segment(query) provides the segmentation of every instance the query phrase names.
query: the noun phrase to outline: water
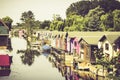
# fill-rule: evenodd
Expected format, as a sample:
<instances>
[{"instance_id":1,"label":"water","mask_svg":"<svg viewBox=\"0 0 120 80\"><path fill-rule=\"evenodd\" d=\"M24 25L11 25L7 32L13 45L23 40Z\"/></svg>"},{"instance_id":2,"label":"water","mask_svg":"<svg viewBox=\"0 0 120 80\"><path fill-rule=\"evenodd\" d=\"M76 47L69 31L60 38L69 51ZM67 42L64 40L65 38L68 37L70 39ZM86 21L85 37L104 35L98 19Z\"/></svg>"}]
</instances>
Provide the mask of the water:
<instances>
[{"instance_id":1,"label":"water","mask_svg":"<svg viewBox=\"0 0 120 80\"><path fill-rule=\"evenodd\" d=\"M52 66L52 65L44 55L36 56L34 58L34 62L30 65L26 63L27 64L24 64L20 56L22 55L20 54L16 54L16 52L13 56L13 62L10 69L11 69L11 71L8 76L4 76L0 77L0 80L65 80L64 76L63 78L61 74L62 73L59 73L58 69L53 67Z\"/></svg>"},{"instance_id":2,"label":"water","mask_svg":"<svg viewBox=\"0 0 120 80\"><path fill-rule=\"evenodd\" d=\"M21 49L25 50L23 49L26 49L26 42L24 39L14 38L10 39L12 40L12 43L13 51L11 52L13 57L12 60L14 62L12 62L10 70L8 70L0 71L0 80L65 80L65 79L58 70L58 69L52 66L52 63L49 62L47 58L44 54L32 53L34 54L28 53L30 54L20 53L18 55L17 50Z\"/></svg>"},{"instance_id":3,"label":"water","mask_svg":"<svg viewBox=\"0 0 120 80\"><path fill-rule=\"evenodd\" d=\"M59 59L58 58L58 62L53 55L49 55L46 53L29 52L29 51L28 49L28 53L21 53L23 52L17 53L17 50L23 49L24 51L26 48L26 41L23 39L15 38L10 39L12 40L12 44L13 50L11 55L13 56L12 61L12 63L10 69L6 70L0 70L0 80L69 80L68 77L70 78L71 74L73 79L70 80L106 80L102 77L97 77L93 74L92 74L89 72L87 72L81 71L79 77L77 73L72 72L70 67L68 66L63 67L62 64L59 63ZM50 56L54 57L52 59L54 60L50 60L49 57ZM67 70L67 74L66 76L66 72ZM68 74L69 72L69 76ZM106 79L108 80L110 79Z\"/></svg>"}]
</instances>

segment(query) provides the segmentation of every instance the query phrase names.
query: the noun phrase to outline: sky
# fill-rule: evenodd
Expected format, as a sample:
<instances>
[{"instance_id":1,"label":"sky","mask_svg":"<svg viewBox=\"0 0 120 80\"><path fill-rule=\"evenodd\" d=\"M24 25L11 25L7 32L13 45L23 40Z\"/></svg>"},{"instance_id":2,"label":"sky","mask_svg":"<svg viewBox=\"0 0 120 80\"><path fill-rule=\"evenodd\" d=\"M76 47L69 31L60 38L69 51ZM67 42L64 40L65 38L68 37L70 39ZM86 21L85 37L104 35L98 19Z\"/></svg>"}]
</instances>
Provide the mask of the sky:
<instances>
[{"instance_id":1,"label":"sky","mask_svg":"<svg viewBox=\"0 0 120 80\"><path fill-rule=\"evenodd\" d=\"M20 19L23 12L26 12L30 10L34 13L36 21L37 20L43 21L46 20L52 20L53 14L59 14L63 19L66 18L66 10L70 5L71 4L75 2L79 1L81 0L0 0L0 18L2 18L8 16L13 19L13 24L15 24L19 22L21 22Z\"/></svg>"}]
</instances>

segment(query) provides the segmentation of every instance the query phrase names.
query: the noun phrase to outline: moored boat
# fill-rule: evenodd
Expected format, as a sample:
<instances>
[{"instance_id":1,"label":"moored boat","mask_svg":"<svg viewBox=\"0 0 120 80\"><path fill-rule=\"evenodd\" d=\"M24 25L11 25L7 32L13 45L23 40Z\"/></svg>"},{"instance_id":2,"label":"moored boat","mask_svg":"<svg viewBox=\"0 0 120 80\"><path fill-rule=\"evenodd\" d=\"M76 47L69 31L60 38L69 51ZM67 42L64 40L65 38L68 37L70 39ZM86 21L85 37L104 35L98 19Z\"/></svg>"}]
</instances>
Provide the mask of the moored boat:
<instances>
[{"instance_id":1,"label":"moored boat","mask_svg":"<svg viewBox=\"0 0 120 80\"><path fill-rule=\"evenodd\" d=\"M51 46L50 46L47 44L43 45L42 48L43 52L50 52L51 50Z\"/></svg>"},{"instance_id":2,"label":"moored boat","mask_svg":"<svg viewBox=\"0 0 120 80\"><path fill-rule=\"evenodd\" d=\"M0 50L0 66L1 70L3 68L10 68L12 61L12 56L8 51L4 50Z\"/></svg>"}]
</instances>

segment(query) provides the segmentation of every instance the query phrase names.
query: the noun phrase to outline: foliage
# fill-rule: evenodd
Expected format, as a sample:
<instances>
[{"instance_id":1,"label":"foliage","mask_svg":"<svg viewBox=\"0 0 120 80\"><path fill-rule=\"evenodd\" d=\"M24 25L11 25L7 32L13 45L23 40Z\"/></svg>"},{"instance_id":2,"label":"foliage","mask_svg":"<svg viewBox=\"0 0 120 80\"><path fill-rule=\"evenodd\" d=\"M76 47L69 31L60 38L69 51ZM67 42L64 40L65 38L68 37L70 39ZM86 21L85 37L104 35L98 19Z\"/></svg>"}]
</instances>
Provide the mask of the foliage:
<instances>
[{"instance_id":1,"label":"foliage","mask_svg":"<svg viewBox=\"0 0 120 80\"><path fill-rule=\"evenodd\" d=\"M120 2L119 2L116 0L95 0L89 1L90 0L86 1L81 1L71 4L69 8L66 11L67 18L64 20L63 24L59 24L62 22L58 22L62 19L60 17L58 21L58 19L59 15L55 15L54 18L54 20L50 23L52 23L50 29L50 30L67 31L119 31L120 29L120 25L119 10L114 10L116 9L120 9ZM110 3L114 3L117 5L112 4ZM61 28L62 26L62 30Z\"/></svg>"},{"instance_id":2,"label":"foliage","mask_svg":"<svg viewBox=\"0 0 120 80\"><path fill-rule=\"evenodd\" d=\"M50 25L50 29L51 31L54 30L63 31L64 27L64 22L62 18L58 15L53 15L53 20Z\"/></svg>"},{"instance_id":3,"label":"foliage","mask_svg":"<svg viewBox=\"0 0 120 80\"><path fill-rule=\"evenodd\" d=\"M37 29L41 28L41 24L42 22L38 20L34 21L34 27L32 28Z\"/></svg>"},{"instance_id":4,"label":"foliage","mask_svg":"<svg viewBox=\"0 0 120 80\"><path fill-rule=\"evenodd\" d=\"M109 59L106 59L108 58L104 55L102 47L101 49L97 49L97 47L94 52L94 53L96 57L96 63L103 66L103 74L104 72L104 68L107 68L108 69L110 65L110 63Z\"/></svg>"},{"instance_id":5,"label":"foliage","mask_svg":"<svg viewBox=\"0 0 120 80\"><path fill-rule=\"evenodd\" d=\"M21 60L23 63L24 64L31 66L33 64L35 56L39 56L40 54L41 53L36 50L26 49L28 50L23 51L19 51L16 53L23 53L22 57L21 55Z\"/></svg>"},{"instance_id":6,"label":"foliage","mask_svg":"<svg viewBox=\"0 0 120 80\"><path fill-rule=\"evenodd\" d=\"M35 19L34 16L33 12L31 11L27 11L29 12L23 12L21 18L22 21L27 23L27 22L31 21Z\"/></svg>"},{"instance_id":7,"label":"foliage","mask_svg":"<svg viewBox=\"0 0 120 80\"><path fill-rule=\"evenodd\" d=\"M66 14L67 16L72 13L77 13L75 14L80 15L84 16L88 13L91 8L91 6L90 8L91 2L89 1L81 1L74 3L70 5L70 7L66 10Z\"/></svg>"},{"instance_id":8,"label":"foliage","mask_svg":"<svg viewBox=\"0 0 120 80\"><path fill-rule=\"evenodd\" d=\"M68 17L67 18L65 21L65 26L68 27L68 31L82 31L83 30L83 26L84 18L81 16L74 14L72 14ZM66 31L67 28L63 29Z\"/></svg>"},{"instance_id":9,"label":"foliage","mask_svg":"<svg viewBox=\"0 0 120 80\"><path fill-rule=\"evenodd\" d=\"M114 27L115 32L116 31L120 31L120 10L114 10L113 13Z\"/></svg>"},{"instance_id":10,"label":"foliage","mask_svg":"<svg viewBox=\"0 0 120 80\"><path fill-rule=\"evenodd\" d=\"M101 6L106 13L112 11L117 10L115 9L120 9L120 2L117 0L100 0L99 2L100 8Z\"/></svg>"},{"instance_id":11,"label":"foliage","mask_svg":"<svg viewBox=\"0 0 120 80\"><path fill-rule=\"evenodd\" d=\"M55 30L60 31L120 31L120 2L117 0L85 0L87 1L82 0L75 3L73 3L67 8L66 13L67 18L63 20L60 16L59 14L53 14L53 20L51 21L47 20L41 21L37 20L35 21L34 15L32 11L29 11L22 13L21 19L23 22L24 23L19 23L18 22L17 27L23 27L27 29L28 33L28 35L31 35L33 31L31 30L37 28L51 30L51 31Z\"/></svg>"},{"instance_id":12,"label":"foliage","mask_svg":"<svg viewBox=\"0 0 120 80\"><path fill-rule=\"evenodd\" d=\"M71 4L66 11L66 14L67 16L72 13L76 13L78 15L84 16L88 14L89 10L96 8L98 6L100 6L102 9L103 7L103 9L106 13L110 11L114 11L116 9L120 9L120 2L116 0L90 0L92 1L88 0L87 1L81 0L83 1L79 1L75 3L73 3Z\"/></svg>"},{"instance_id":13,"label":"foliage","mask_svg":"<svg viewBox=\"0 0 120 80\"><path fill-rule=\"evenodd\" d=\"M47 20L43 20L45 21L41 22L40 28L43 29L48 28L49 29L51 21Z\"/></svg>"},{"instance_id":14,"label":"foliage","mask_svg":"<svg viewBox=\"0 0 120 80\"><path fill-rule=\"evenodd\" d=\"M32 11L27 11L29 12L23 12L21 18L21 20L25 23L28 36L31 36L32 29L31 28L33 27L35 18L34 19L34 15Z\"/></svg>"},{"instance_id":15,"label":"foliage","mask_svg":"<svg viewBox=\"0 0 120 80\"><path fill-rule=\"evenodd\" d=\"M120 51L117 52L118 55L111 60L111 64L115 65L115 68L120 69Z\"/></svg>"},{"instance_id":16,"label":"foliage","mask_svg":"<svg viewBox=\"0 0 120 80\"><path fill-rule=\"evenodd\" d=\"M113 16L111 12L110 12L108 13L107 13L101 16L101 25L100 25L103 29L105 31L109 31L113 28L114 24L113 26L114 22L113 24L114 19L113 21Z\"/></svg>"},{"instance_id":17,"label":"foliage","mask_svg":"<svg viewBox=\"0 0 120 80\"><path fill-rule=\"evenodd\" d=\"M103 13L104 15L104 10L103 12L102 8L100 8L99 6L94 9L90 10L88 14L87 14L85 18L86 20L85 19L85 24L84 29L87 31L101 31L102 29L100 26L101 23L100 18Z\"/></svg>"},{"instance_id":18,"label":"foliage","mask_svg":"<svg viewBox=\"0 0 120 80\"><path fill-rule=\"evenodd\" d=\"M68 26L64 28L65 33L66 32L69 31L69 27Z\"/></svg>"},{"instance_id":19,"label":"foliage","mask_svg":"<svg viewBox=\"0 0 120 80\"><path fill-rule=\"evenodd\" d=\"M111 64L113 65L112 69L113 67L113 73L108 75L109 78L112 79L116 80L120 80L120 52L118 52L118 56L115 57L111 59Z\"/></svg>"}]
</instances>

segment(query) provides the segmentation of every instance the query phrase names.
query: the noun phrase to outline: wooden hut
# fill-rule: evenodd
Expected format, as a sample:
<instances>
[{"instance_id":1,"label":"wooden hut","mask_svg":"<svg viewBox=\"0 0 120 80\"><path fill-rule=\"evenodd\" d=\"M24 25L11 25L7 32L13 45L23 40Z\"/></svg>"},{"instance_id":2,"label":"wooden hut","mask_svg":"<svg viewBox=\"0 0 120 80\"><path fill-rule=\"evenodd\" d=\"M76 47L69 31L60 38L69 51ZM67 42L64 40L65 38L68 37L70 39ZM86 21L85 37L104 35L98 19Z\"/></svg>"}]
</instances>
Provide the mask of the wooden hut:
<instances>
[{"instance_id":1,"label":"wooden hut","mask_svg":"<svg viewBox=\"0 0 120 80\"><path fill-rule=\"evenodd\" d=\"M9 32L9 29L4 22L0 19L0 49L6 49L8 45Z\"/></svg>"}]
</instances>

